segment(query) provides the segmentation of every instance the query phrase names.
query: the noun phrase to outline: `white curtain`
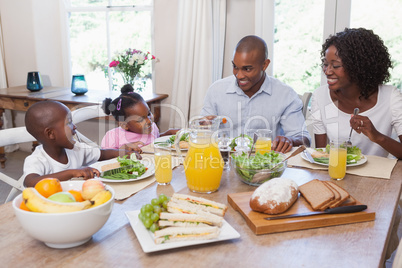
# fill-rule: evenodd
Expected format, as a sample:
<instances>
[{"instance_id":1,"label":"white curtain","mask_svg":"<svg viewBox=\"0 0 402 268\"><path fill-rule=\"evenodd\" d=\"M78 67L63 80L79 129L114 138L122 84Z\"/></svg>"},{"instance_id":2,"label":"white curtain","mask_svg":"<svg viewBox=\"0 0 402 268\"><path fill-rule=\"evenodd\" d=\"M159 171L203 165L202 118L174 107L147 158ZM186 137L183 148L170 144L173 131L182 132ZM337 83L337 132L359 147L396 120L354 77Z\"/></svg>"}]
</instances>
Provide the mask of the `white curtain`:
<instances>
[{"instance_id":1,"label":"white curtain","mask_svg":"<svg viewBox=\"0 0 402 268\"><path fill-rule=\"evenodd\" d=\"M7 88L8 86L6 75L5 54L4 46L3 41L2 27L1 20L1 16L0 19L0 88ZM3 114L3 128L8 128L13 127L12 112L9 110L5 110ZM11 152L16 150L20 147L16 144L13 145L5 146L4 150L6 151L4 152Z\"/></svg>"},{"instance_id":2,"label":"white curtain","mask_svg":"<svg viewBox=\"0 0 402 268\"><path fill-rule=\"evenodd\" d=\"M172 95L172 104L175 109L171 111L170 127L177 128L183 128L188 119L200 113L203 105L203 101L207 90L213 81L222 78L226 16L226 0L179 0L178 5L179 10L176 52L174 77Z\"/></svg>"}]
</instances>

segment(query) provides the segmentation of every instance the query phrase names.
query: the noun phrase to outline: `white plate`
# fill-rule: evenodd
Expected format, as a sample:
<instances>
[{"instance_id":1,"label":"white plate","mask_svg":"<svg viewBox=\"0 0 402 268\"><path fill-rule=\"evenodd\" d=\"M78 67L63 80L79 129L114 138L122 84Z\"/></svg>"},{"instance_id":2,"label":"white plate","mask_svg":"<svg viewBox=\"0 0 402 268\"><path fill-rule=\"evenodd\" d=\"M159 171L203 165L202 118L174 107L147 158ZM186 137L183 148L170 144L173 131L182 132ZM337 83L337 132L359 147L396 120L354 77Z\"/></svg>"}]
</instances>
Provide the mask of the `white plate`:
<instances>
[{"instance_id":1,"label":"white plate","mask_svg":"<svg viewBox=\"0 0 402 268\"><path fill-rule=\"evenodd\" d=\"M163 136L158 138L154 140L154 144L156 142L167 142L165 141L169 140L170 137L174 135L170 135L168 136ZM183 148L185 149L180 149L183 151L188 150L187 148ZM172 147L173 149L173 146Z\"/></svg>"},{"instance_id":2,"label":"white plate","mask_svg":"<svg viewBox=\"0 0 402 268\"><path fill-rule=\"evenodd\" d=\"M151 176L155 173L155 169L154 164L149 161L144 160L140 160L141 163L147 168L148 168L146 172L142 175L141 176L134 179L122 180L113 180L100 177L99 179L104 182L129 182L141 180L147 178ZM97 162L91 165L91 167L98 169L100 171L102 171L102 166L118 162L116 158L113 159Z\"/></svg>"},{"instance_id":3,"label":"white plate","mask_svg":"<svg viewBox=\"0 0 402 268\"><path fill-rule=\"evenodd\" d=\"M138 215L140 213L140 209L135 211L129 211L125 213L128 218L131 225L137 237L144 252L146 253L165 250L170 249L188 246L209 243L226 240L235 239L240 237L240 235L230 224L223 220L223 224L220 231L219 237L215 239L205 240L199 240L185 241L173 242L162 244L155 244L154 239L154 235L151 231L147 230L141 221L139 220Z\"/></svg>"},{"instance_id":4,"label":"white plate","mask_svg":"<svg viewBox=\"0 0 402 268\"><path fill-rule=\"evenodd\" d=\"M347 168L348 167L358 166L363 164L367 162L367 157L366 157L363 155L361 155L361 159L355 163L351 164L347 164ZM324 166L328 166L328 164L318 162L314 161L314 164L316 164ZM300 156L305 160L309 162L310 162L307 158L304 153L300 154ZM326 149L324 148L318 148L321 149Z\"/></svg>"}]
</instances>

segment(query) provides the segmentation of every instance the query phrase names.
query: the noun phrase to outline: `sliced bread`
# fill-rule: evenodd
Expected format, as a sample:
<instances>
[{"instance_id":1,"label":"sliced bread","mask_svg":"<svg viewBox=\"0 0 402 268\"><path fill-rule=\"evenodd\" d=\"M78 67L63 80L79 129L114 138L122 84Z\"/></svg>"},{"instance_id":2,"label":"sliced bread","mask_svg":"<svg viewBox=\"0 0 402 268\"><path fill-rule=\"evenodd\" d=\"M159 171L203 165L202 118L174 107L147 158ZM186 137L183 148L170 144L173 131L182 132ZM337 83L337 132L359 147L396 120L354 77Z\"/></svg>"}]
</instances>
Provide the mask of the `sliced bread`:
<instances>
[{"instance_id":1,"label":"sliced bread","mask_svg":"<svg viewBox=\"0 0 402 268\"><path fill-rule=\"evenodd\" d=\"M319 210L326 204L330 201L334 199L335 197L334 193L321 181L317 179L308 182L304 184L299 187L299 190L308 203L310 204L314 211L315 210Z\"/></svg>"}]
</instances>

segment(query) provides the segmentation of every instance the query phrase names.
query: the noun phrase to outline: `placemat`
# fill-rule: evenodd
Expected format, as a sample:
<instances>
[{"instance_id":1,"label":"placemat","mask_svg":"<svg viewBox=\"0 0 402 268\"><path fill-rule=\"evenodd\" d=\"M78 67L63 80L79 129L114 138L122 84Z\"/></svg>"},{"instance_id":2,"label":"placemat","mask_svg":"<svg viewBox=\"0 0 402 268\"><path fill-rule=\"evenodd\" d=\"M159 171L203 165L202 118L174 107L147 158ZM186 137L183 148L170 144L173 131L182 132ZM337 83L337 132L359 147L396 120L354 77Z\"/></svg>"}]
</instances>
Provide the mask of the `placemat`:
<instances>
[{"instance_id":1,"label":"placemat","mask_svg":"<svg viewBox=\"0 0 402 268\"><path fill-rule=\"evenodd\" d=\"M346 173L354 175L369 177L379 178L386 179L390 179L393 169L397 163L397 159L392 159L378 156L366 155L367 159L366 163L359 166L347 167ZM313 164L303 159L300 154L288 160L288 166L302 167L312 169L323 170L327 170L328 167L316 164ZM291 153L287 153L288 156Z\"/></svg>"}]
</instances>

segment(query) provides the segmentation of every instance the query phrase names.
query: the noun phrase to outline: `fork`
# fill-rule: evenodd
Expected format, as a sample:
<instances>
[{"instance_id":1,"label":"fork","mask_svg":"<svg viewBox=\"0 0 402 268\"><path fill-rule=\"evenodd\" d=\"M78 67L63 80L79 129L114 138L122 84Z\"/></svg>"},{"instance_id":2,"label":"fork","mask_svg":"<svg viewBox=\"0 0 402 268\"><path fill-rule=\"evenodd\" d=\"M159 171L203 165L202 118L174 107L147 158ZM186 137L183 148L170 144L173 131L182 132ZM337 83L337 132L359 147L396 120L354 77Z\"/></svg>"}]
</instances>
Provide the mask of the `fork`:
<instances>
[{"instance_id":1,"label":"fork","mask_svg":"<svg viewBox=\"0 0 402 268\"><path fill-rule=\"evenodd\" d=\"M353 129L352 126L351 128L348 141L346 141L346 146L348 147L352 147L351 137ZM353 113L354 115L354 116L358 114L359 112L359 108L355 108Z\"/></svg>"}]
</instances>

